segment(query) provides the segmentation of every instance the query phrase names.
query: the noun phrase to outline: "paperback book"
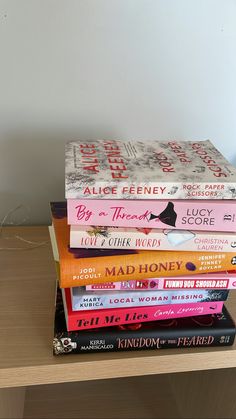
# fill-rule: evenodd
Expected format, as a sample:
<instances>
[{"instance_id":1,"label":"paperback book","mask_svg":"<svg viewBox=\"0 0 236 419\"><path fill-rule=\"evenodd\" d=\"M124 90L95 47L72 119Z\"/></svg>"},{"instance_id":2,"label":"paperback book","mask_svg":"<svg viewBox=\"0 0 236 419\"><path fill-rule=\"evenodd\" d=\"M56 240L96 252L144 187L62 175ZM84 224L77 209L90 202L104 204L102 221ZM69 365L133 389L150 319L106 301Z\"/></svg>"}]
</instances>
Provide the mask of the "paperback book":
<instances>
[{"instance_id":1,"label":"paperback book","mask_svg":"<svg viewBox=\"0 0 236 419\"><path fill-rule=\"evenodd\" d=\"M193 275L201 273L217 272L221 271L234 269L236 262L236 252L232 253L220 252L186 252L182 251L176 252L169 251L143 250L90 249L70 248L69 246L70 228L67 224L66 203L51 203L53 223L55 234L55 241L54 246L58 248L59 257L60 273L59 281L62 288L66 288L97 283L122 281L136 279L155 278L160 275L167 276Z\"/></svg>"},{"instance_id":2,"label":"paperback book","mask_svg":"<svg viewBox=\"0 0 236 419\"><path fill-rule=\"evenodd\" d=\"M236 170L221 154L210 141L160 141L154 140L144 141L96 140L79 140L67 143L65 152L66 170L65 177L66 199L79 199L83 198L94 199L136 199L141 200L156 199L236 199Z\"/></svg>"},{"instance_id":3,"label":"paperback book","mask_svg":"<svg viewBox=\"0 0 236 419\"><path fill-rule=\"evenodd\" d=\"M214 313L219 313L222 311L223 301L206 301L197 303L157 305L153 306L135 307L105 309L101 310L73 311L72 306L71 294L70 289L62 289L63 302L65 313L65 317L68 331L99 328L111 326L115 325L130 324L138 322L146 322L156 320L160 320L169 319Z\"/></svg>"},{"instance_id":4,"label":"paperback book","mask_svg":"<svg viewBox=\"0 0 236 419\"><path fill-rule=\"evenodd\" d=\"M127 291L140 290L144 291L149 290L155 291L156 290L170 290L177 289L175 290L192 289L236 289L236 275L235 270L231 272L204 274L197 274L193 276L184 276L161 278L144 279L115 282L109 282L98 284L86 285L85 287L86 291L92 291L99 290L104 292L107 291Z\"/></svg>"},{"instance_id":5,"label":"paperback book","mask_svg":"<svg viewBox=\"0 0 236 419\"><path fill-rule=\"evenodd\" d=\"M235 336L235 325L225 306L222 313L174 319L156 321L143 323L139 322L130 324L107 327L89 330L75 331L68 332L66 327L64 310L60 290L58 290L55 317L55 324L53 344L54 355L99 352L105 352L135 350L152 349L154 350L176 348L196 348L216 346L228 346L233 344Z\"/></svg>"},{"instance_id":6,"label":"paperback book","mask_svg":"<svg viewBox=\"0 0 236 419\"><path fill-rule=\"evenodd\" d=\"M68 224L75 225L111 226L120 227L133 227L162 229L168 227L172 229L186 230L187 229L209 231L214 230L228 232L236 232L236 200L207 201L181 200L174 201L166 200L161 200L157 201L153 200L146 201L142 200L128 200L124 201L120 200L85 200L68 200Z\"/></svg>"},{"instance_id":7,"label":"paperback book","mask_svg":"<svg viewBox=\"0 0 236 419\"><path fill-rule=\"evenodd\" d=\"M81 248L121 249L154 250L176 250L191 251L232 252L236 247L236 233L207 232L199 231L171 229L165 229L161 230L152 228L138 228L95 226L91 225L87 226L71 225L70 232L70 247Z\"/></svg>"},{"instance_id":8,"label":"paperback book","mask_svg":"<svg viewBox=\"0 0 236 419\"><path fill-rule=\"evenodd\" d=\"M99 291L92 291L88 292L82 287L70 288L71 295L72 311L100 310L113 308L150 306L159 305L183 304L216 301L226 301L229 291L225 290L196 290L192 291L180 290L157 291L147 290L146 292L134 290L129 292L125 291L111 291L107 292Z\"/></svg>"}]
</instances>

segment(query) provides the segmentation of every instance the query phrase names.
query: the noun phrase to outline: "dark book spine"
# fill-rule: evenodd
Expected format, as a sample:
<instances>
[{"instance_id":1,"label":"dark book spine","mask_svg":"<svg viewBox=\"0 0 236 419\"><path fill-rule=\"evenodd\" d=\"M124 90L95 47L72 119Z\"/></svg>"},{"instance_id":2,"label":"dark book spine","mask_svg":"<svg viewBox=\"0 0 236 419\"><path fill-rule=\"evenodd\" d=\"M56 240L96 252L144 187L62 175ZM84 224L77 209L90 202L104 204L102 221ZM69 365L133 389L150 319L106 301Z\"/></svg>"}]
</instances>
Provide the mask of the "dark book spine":
<instances>
[{"instance_id":1,"label":"dark book spine","mask_svg":"<svg viewBox=\"0 0 236 419\"><path fill-rule=\"evenodd\" d=\"M66 353L111 352L115 351L153 349L163 349L180 348L199 347L222 346L229 346L233 344L235 336L235 327L225 328L215 330L211 326L207 327L205 326L193 329L171 330L141 330L113 330L109 332L109 328L107 328L107 333L96 331L84 331L79 333L73 332L66 332L56 335L53 342L54 352L57 355Z\"/></svg>"}]
</instances>

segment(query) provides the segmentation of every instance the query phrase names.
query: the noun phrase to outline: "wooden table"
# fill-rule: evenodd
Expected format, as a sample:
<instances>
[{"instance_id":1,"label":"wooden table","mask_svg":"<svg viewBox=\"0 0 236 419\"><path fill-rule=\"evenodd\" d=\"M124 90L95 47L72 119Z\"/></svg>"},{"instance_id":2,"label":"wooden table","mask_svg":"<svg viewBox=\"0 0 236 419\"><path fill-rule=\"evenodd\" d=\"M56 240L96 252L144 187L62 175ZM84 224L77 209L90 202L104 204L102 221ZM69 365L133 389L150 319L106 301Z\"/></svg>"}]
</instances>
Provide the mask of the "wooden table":
<instances>
[{"instance_id":1,"label":"wooden table","mask_svg":"<svg viewBox=\"0 0 236 419\"><path fill-rule=\"evenodd\" d=\"M0 247L17 248L27 247L26 243L16 239L17 235L29 241L46 243L28 250L1 250L0 255L0 331L1 335L0 356L0 381L1 395L0 400L5 411L2 417L7 417L7 409L13 408L11 401L13 396L18 418L23 413L24 396L26 387L45 384L79 382L90 380L103 380L128 377L146 376L160 374L167 374L207 370L226 369L236 367L236 344L230 348L184 349L173 350L88 354L53 357L52 351L53 327L56 276L47 227L9 227L4 229L0 242ZM227 305L236 320L236 294L232 291ZM176 375L172 375L172 384L176 379Z\"/></svg>"}]
</instances>

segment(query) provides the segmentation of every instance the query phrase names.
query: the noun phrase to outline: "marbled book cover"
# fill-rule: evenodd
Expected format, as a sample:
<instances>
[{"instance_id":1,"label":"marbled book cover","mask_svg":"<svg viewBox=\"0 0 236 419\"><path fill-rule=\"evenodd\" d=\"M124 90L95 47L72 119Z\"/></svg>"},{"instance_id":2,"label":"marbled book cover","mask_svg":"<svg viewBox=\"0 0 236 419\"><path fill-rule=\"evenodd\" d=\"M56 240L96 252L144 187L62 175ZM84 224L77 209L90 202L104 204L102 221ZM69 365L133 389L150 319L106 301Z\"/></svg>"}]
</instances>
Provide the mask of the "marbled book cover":
<instances>
[{"instance_id":1,"label":"marbled book cover","mask_svg":"<svg viewBox=\"0 0 236 419\"><path fill-rule=\"evenodd\" d=\"M77 199L84 198L93 199L97 198L110 199L222 199L236 199L236 170L221 154L210 141L166 141L150 140L146 141L96 140L79 140L70 142L66 146L65 160L66 166L66 179L65 183L67 199Z\"/></svg>"}]
</instances>

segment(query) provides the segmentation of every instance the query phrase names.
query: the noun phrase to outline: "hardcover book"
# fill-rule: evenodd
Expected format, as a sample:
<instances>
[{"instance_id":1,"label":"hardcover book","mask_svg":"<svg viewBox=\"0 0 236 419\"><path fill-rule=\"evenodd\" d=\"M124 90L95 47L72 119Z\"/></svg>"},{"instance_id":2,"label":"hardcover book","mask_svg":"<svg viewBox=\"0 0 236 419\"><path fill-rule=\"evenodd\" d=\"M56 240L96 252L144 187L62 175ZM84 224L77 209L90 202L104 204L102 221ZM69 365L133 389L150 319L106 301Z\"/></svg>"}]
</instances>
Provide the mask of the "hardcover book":
<instances>
[{"instance_id":1,"label":"hardcover book","mask_svg":"<svg viewBox=\"0 0 236 419\"><path fill-rule=\"evenodd\" d=\"M99 328L111 326L115 325L130 324L138 322L146 322L156 320L161 320L175 318L186 317L196 315L203 315L213 313L220 313L222 310L223 302L219 301L207 301L195 303L158 305L152 306L105 309L101 310L73 311L72 308L71 293L69 288L62 290L63 303L65 312L65 317L68 331Z\"/></svg>"},{"instance_id":2,"label":"hardcover book","mask_svg":"<svg viewBox=\"0 0 236 419\"><path fill-rule=\"evenodd\" d=\"M192 291L180 290L157 291L147 290L146 292L134 290L129 292L125 291L111 291L107 292L99 291L92 291L88 292L82 287L75 287L70 288L72 309L74 311L99 310L112 308L152 306L158 305L185 304L192 303L216 301L226 301L229 291L225 290L196 290Z\"/></svg>"},{"instance_id":3,"label":"hardcover book","mask_svg":"<svg viewBox=\"0 0 236 419\"><path fill-rule=\"evenodd\" d=\"M53 350L55 355L66 354L119 351L132 350L152 349L157 350L162 349L219 346L227 346L233 344L235 336L235 324L224 306L223 313L174 319L164 320L142 323L138 322L130 324L107 327L89 330L75 331L68 332L66 328L65 317L60 289L58 290L55 317L55 324L53 344Z\"/></svg>"},{"instance_id":4,"label":"hardcover book","mask_svg":"<svg viewBox=\"0 0 236 419\"><path fill-rule=\"evenodd\" d=\"M93 291L98 290L103 291L116 291L120 290L124 291L140 290L144 291L149 290L155 291L156 290L168 290L195 289L236 289L236 274L233 270L232 272L217 273L207 274L197 274L193 276L183 276L162 278L158 278L134 280L126 281L101 283L89 285L85 287L87 291Z\"/></svg>"},{"instance_id":5,"label":"hardcover book","mask_svg":"<svg viewBox=\"0 0 236 419\"><path fill-rule=\"evenodd\" d=\"M95 226L91 225L87 226L71 225L70 232L70 247L80 248L84 247L94 249L98 248L105 249L115 249L162 250L204 251L208 251L215 252L215 251L232 252L236 247L236 233L205 232L188 230L180 230L166 229L162 230L150 228L135 228L117 227Z\"/></svg>"},{"instance_id":6,"label":"hardcover book","mask_svg":"<svg viewBox=\"0 0 236 419\"><path fill-rule=\"evenodd\" d=\"M236 199L236 170L221 154L210 141L161 141L153 140L149 141L91 140L79 140L71 142L66 145L66 174L65 183L67 199L95 198L118 199L211 199Z\"/></svg>"},{"instance_id":7,"label":"hardcover book","mask_svg":"<svg viewBox=\"0 0 236 419\"><path fill-rule=\"evenodd\" d=\"M201 273L217 272L221 271L234 269L236 262L236 253L214 252L174 252L170 251L140 250L86 249L70 248L69 244L70 228L67 224L66 203L51 203L53 223L59 255L60 269L60 286L63 288L79 286L105 282L112 282L136 279L155 278L162 275L167 277L171 276L190 275Z\"/></svg>"}]
</instances>

